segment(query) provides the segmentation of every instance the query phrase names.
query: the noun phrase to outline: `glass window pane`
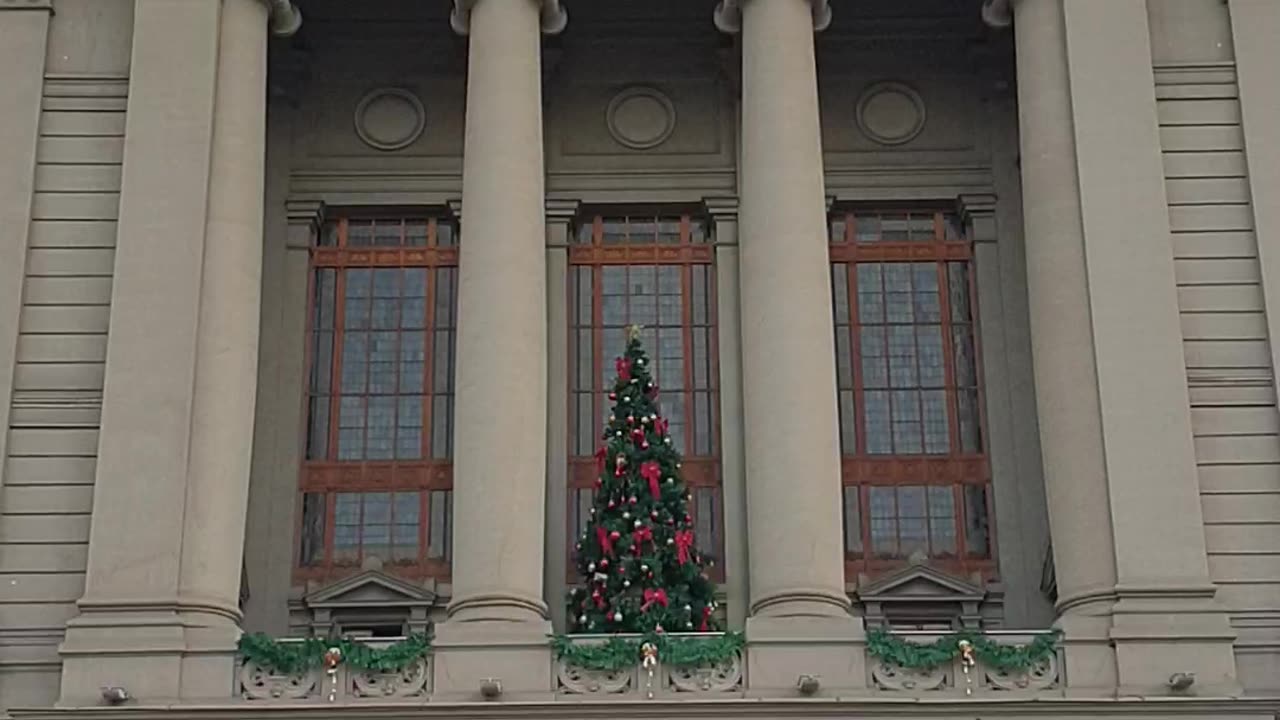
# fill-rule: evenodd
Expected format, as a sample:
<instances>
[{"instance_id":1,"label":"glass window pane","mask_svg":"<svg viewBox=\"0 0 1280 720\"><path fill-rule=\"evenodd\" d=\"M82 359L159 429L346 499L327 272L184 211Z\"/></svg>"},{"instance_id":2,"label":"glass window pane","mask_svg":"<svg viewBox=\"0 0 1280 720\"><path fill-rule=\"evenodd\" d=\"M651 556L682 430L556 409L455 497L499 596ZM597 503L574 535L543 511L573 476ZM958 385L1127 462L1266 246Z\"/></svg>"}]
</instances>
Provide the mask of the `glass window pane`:
<instances>
[{"instance_id":1,"label":"glass window pane","mask_svg":"<svg viewBox=\"0 0 1280 720\"><path fill-rule=\"evenodd\" d=\"M867 391L864 398L866 433L866 450L869 454L878 455L892 454L893 448L890 431L890 416L889 393L885 391Z\"/></svg>"},{"instance_id":2,"label":"glass window pane","mask_svg":"<svg viewBox=\"0 0 1280 720\"><path fill-rule=\"evenodd\" d=\"M373 244L382 247L389 247L401 245L402 223L397 220L380 220L375 222L373 238Z\"/></svg>"},{"instance_id":3,"label":"glass window pane","mask_svg":"<svg viewBox=\"0 0 1280 720\"><path fill-rule=\"evenodd\" d=\"M952 321L965 323L972 321L972 315L970 305L968 264L961 262L951 262L947 264L948 280L948 294Z\"/></svg>"},{"instance_id":4,"label":"glass window pane","mask_svg":"<svg viewBox=\"0 0 1280 720\"><path fill-rule=\"evenodd\" d=\"M856 228L856 241L862 243L870 243L880 241L881 225L879 216L873 215L858 215L855 220Z\"/></svg>"},{"instance_id":5,"label":"glass window pane","mask_svg":"<svg viewBox=\"0 0 1280 720\"><path fill-rule=\"evenodd\" d=\"M921 486L900 486L898 490L898 516L900 545L898 550L901 555L909 557L916 554L921 554L927 557L928 549L928 538L925 488Z\"/></svg>"},{"instance_id":6,"label":"glass window pane","mask_svg":"<svg viewBox=\"0 0 1280 720\"><path fill-rule=\"evenodd\" d=\"M883 242L900 242L909 240L909 227L908 216L905 214L887 214L881 217L881 231Z\"/></svg>"},{"instance_id":7,"label":"glass window pane","mask_svg":"<svg viewBox=\"0 0 1280 720\"><path fill-rule=\"evenodd\" d=\"M985 486L979 485L965 485L965 541L968 554L973 557L985 558L990 556L990 539L987 502L987 490Z\"/></svg>"},{"instance_id":8,"label":"glass window pane","mask_svg":"<svg viewBox=\"0 0 1280 720\"><path fill-rule=\"evenodd\" d=\"M946 401L946 392L942 390L930 390L921 393L924 417L924 452L928 454L947 454L950 450L950 442L948 408Z\"/></svg>"},{"instance_id":9,"label":"glass window pane","mask_svg":"<svg viewBox=\"0 0 1280 720\"><path fill-rule=\"evenodd\" d=\"M436 245L439 247L452 247L456 245L456 233L453 224L449 222L437 222L436 227Z\"/></svg>"},{"instance_id":10,"label":"glass window pane","mask_svg":"<svg viewBox=\"0 0 1280 720\"><path fill-rule=\"evenodd\" d=\"M834 218L830 221L829 232L829 238L832 243L840 243L845 241L845 232L846 224L845 217L842 215Z\"/></svg>"},{"instance_id":11,"label":"glass window pane","mask_svg":"<svg viewBox=\"0 0 1280 720\"><path fill-rule=\"evenodd\" d=\"M313 397L309 402L309 410L307 458L311 460L322 460L327 458L328 452L328 435L330 428L330 408L331 398L327 396Z\"/></svg>"},{"instance_id":12,"label":"glass window pane","mask_svg":"<svg viewBox=\"0 0 1280 720\"><path fill-rule=\"evenodd\" d=\"M324 561L324 542L326 511L324 495L319 493L305 493L303 497L302 510L302 525L300 555L300 564L304 566L319 564Z\"/></svg>"},{"instance_id":13,"label":"glass window pane","mask_svg":"<svg viewBox=\"0 0 1280 720\"><path fill-rule=\"evenodd\" d=\"M982 438L977 390L959 390L957 394L958 406L958 417L961 451L967 453L976 453L981 452L983 443Z\"/></svg>"},{"instance_id":14,"label":"glass window pane","mask_svg":"<svg viewBox=\"0 0 1280 720\"><path fill-rule=\"evenodd\" d=\"M945 386L945 363L941 327L936 325L916 326L916 336L918 352L919 375L919 386L924 387L932 387L939 388Z\"/></svg>"},{"instance_id":15,"label":"glass window pane","mask_svg":"<svg viewBox=\"0 0 1280 720\"><path fill-rule=\"evenodd\" d=\"M836 263L832 267L833 311L836 324L841 325L850 323L848 283L848 266L843 263Z\"/></svg>"},{"instance_id":16,"label":"glass window pane","mask_svg":"<svg viewBox=\"0 0 1280 720\"><path fill-rule=\"evenodd\" d=\"M871 486L869 490L870 494L870 522L871 550L877 557L895 557L898 553L898 534L894 487Z\"/></svg>"},{"instance_id":17,"label":"glass window pane","mask_svg":"<svg viewBox=\"0 0 1280 720\"><path fill-rule=\"evenodd\" d=\"M313 329L332 329L334 325L334 320L336 305L336 271L332 269L321 269L316 272L316 285L315 312L313 323Z\"/></svg>"},{"instance_id":18,"label":"glass window pane","mask_svg":"<svg viewBox=\"0 0 1280 720\"><path fill-rule=\"evenodd\" d=\"M451 560L452 540L452 491L431 491L429 499L429 510L430 514L429 529L428 556L434 559L441 559L447 562Z\"/></svg>"},{"instance_id":19,"label":"glass window pane","mask_svg":"<svg viewBox=\"0 0 1280 720\"><path fill-rule=\"evenodd\" d=\"M917 372L917 367L914 329L909 326L889 326L888 333L889 373L891 386L897 388L907 388L916 387L920 384Z\"/></svg>"},{"instance_id":20,"label":"glass window pane","mask_svg":"<svg viewBox=\"0 0 1280 720\"><path fill-rule=\"evenodd\" d=\"M405 244L411 246L419 247L427 245L428 235L428 221L424 220L410 220L405 223Z\"/></svg>"},{"instance_id":21,"label":"glass window pane","mask_svg":"<svg viewBox=\"0 0 1280 720\"><path fill-rule=\"evenodd\" d=\"M372 221L352 220L348 222L347 237L347 242L348 246L370 246L373 242L373 228Z\"/></svg>"},{"instance_id":22,"label":"glass window pane","mask_svg":"<svg viewBox=\"0 0 1280 720\"><path fill-rule=\"evenodd\" d=\"M955 498L953 487L929 487L929 519L931 556L947 556L954 555L956 551Z\"/></svg>"}]
</instances>

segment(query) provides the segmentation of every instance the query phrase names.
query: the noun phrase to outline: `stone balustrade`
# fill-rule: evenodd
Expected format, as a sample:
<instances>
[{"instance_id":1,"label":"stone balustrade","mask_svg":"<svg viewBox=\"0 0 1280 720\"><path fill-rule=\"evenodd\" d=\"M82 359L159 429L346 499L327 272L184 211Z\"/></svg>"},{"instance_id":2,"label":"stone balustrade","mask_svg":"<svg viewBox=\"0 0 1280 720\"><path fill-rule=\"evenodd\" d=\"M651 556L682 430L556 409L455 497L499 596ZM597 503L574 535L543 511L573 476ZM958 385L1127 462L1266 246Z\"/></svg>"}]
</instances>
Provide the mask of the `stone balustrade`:
<instances>
[{"instance_id":1,"label":"stone balustrade","mask_svg":"<svg viewBox=\"0 0 1280 720\"><path fill-rule=\"evenodd\" d=\"M1064 686L1062 649L1058 648L1054 654L1022 671L1010 671L988 666L979 656L974 657L972 665L967 668L964 659L959 657L948 663L932 668L907 668L887 662L871 656L867 657L868 685L873 690L904 694L937 695L952 694L962 696L997 693L1037 694L1058 689ZM1029 645L1039 633L1030 632L996 631L985 634L987 639L1002 645ZM941 638L941 633L919 632L902 632L894 634L912 643L929 644Z\"/></svg>"},{"instance_id":2,"label":"stone balustrade","mask_svg":"<svg viewBox=\"0 0 1280 720\"><path fill-rule=\"evenodd\" d=\"M661 658L647 665L638 657L635 664L615 670L602 670L576 666L567 660L548 655L553 667L553 688L549 688L557 700L570 702L610 699L636 700L729 699L744 697L751 686L747 671L747 647L712 667L692 667L664 663ZM351 704L394 701L425 702L432 696L432 659L429 654L397 672L361 671L343 664L331 671L320 667L295 675L281 674L248 662L240 664L235 694L244 701L259 703L326 703ZM978 656L967 670L961 657L934 668L905 668L866 654L867 688L856 695L993 698L1060 694L1064 683L1062 650L1058 651L1024 671L1008 671L986 665ZM1037 632L996 631L986 634L986 638L1001 645L1027 645L1035 639ZM942 638L940 633L904 632L896 634L909 642L926 644ZM575 644L603 644L611 636L585 635L573 638ZM367 640L372 647L386 647L397 639Z\"/></svg>"},{"instance_id":3,"label":"stone balustrade","mask_svg":"<svg viewBox=\"0 0 1280 720\"><path fill-rule=\"evenodd\" d=\"M427 655L394 672L364 671L342 664L331 670L321 667L292 675L279 673L251 662L241 663L237 673L237 695L246 701L291 702L307 701L341 703L353 703L363 701L426 700L431 694L431 656ZM403 638L380 638L366 643L373 647L386 647Z\"/></svg>"}]
</instances>

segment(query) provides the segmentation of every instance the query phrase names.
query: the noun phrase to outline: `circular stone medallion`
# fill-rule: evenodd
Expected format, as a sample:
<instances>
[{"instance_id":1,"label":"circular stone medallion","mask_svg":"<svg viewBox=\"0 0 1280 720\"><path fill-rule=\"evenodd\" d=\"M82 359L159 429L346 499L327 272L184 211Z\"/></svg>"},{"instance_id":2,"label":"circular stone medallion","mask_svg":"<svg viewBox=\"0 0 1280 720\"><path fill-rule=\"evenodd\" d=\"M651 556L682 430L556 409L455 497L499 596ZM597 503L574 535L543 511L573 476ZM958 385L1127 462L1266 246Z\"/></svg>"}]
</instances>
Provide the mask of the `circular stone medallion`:
<instances>
[{"instance_id":1,"label":"circular stone medallion","mask_svg":"<svg viewBox=\"0 0 1280 720\"><path fill-rule=\"evenodd\" d=\"M922 97L914 89L902 83L882 82L868 87L859 98L856 109L856 120L861 131L870 139L884 145L897 145L906 143L918 136L925 126L926 110Z\"/></svg>"},{"instance_id":2,"label":"circular stone medallion","mask_svg":"<svg viewBox=\"0 0 1280 720\"><path fill-rule=\"evenodd\" d=\"M415 143L425 130L426 119L424 105L418 97L406 90L385 88L371 91L359 103L355 112L355 128L360 139L372 148L385 151L400 150Z\"/></svg>"},{"instance_id":3,"label":"circular stone medallion","mask_svg":"<svg viewBox=\"0 0 1280 720\"><path fill-rule=\"evenodd\" d=\"M666 141L675 129L676 117L674 104L666 95L655 89L646 87L634 87L623 90L612 98L606 110L606 124L611 135L618 143L633 149L647 149L655 147Z\"/></svg>"}]
</instances>

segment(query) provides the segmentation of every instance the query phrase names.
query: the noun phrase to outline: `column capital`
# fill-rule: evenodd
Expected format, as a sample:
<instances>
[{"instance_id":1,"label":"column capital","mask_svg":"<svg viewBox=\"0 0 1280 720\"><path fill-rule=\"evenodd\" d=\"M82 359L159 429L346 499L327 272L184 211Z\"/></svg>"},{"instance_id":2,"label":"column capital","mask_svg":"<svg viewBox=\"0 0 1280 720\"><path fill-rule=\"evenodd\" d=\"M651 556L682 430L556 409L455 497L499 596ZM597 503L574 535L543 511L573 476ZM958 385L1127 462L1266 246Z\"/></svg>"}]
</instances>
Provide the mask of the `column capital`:
<instances>
[{"instance_id":1,"label":"column capital","mask_svg":"<svg viewBox=\"0 0 1280 720\"><path fill-rule=\"evenodd\" d=\"M713 17L716 27L723 32L731 34L736 34L741 31L742 15L742 6L749 0L720 0L715 9ZM819 33L828 27L832 18L832 10L828 0L810 0L812 7L814 30Z\"/></svg>"},{"instance_id":2,"label":"column capital","mask_svg":"<svg viewBox=\"0 0 1280 720\"><path fill-rule=\"evenodd\" d=\"M309 225L317 229L324 220L326 206L323 201L315 200L291 200L286 203L286 210L289 225Z\"/></svg>"},{"instance_id":3,"label":"column capital","mask_svg":"<svg viewBox=\"0 0 1280 720\"><path fill-rule=\"evenodd\" d=\"M545 201L545 215L547 223L558 222L568 222L577 217L581 204L581 200L571 199L554 199L550 198Z\"/></svg>"},{"instance_id":4,"label":"column capital","mask_svg":"<svg viewBox=\"0 0 1280 720\"><path fill-rule=\"evenodd\" d=\"M962 194L957 197L957 210L969 232L970 239L976 243L995 243L998 239L998 234L995 213L997 196L990 193L976 193L974 194Z\"/></svg>"},{"instance_id":5,"label":"column capital","mask_svg":"<svg viewBox=\"0 0 1280 720\"><path fill-rule=\"evenodd\" d=\"M556 35L563 31L567 25L568 19L568 12L561 4L560 0L534 0L541 5L541 29L544 34ZM454 0L453 8L450 15L450 25L456 33L464 36L469 34L470 24L470 14L472 10L481 0Z\"/></svg>"},{"instance_id":6,"label":"column capital","mask_svg":"<svg viewBox=\"0 0 1280 720\"><path fill-rule=\"evenodd\" d=\"M709 216L717 223L721 222L736 221L739 213L739 199L735 197L707 197L703 199L703 204Z\"/></svg>"},{"instance_id":7,"label":"column capital","mask_svg":"<svg viewBox=\"0 0 1280 720\"><path fill-rule=\"evenodd\" d=\"M982 20L990 27L1003 30L1013 24L1013 12L1012 7L1016 0L983 0L981 11Z\"/></svg>"},{"instance_id":8,"label":"column capital","mask_svg":"<svg viewBox=\"0 0 1280 720\"><path fill-rule=\"evenodd\" d=\"M297 33L303 23L303 17L300 10L292 0L261 0L268 8L270 12L270 22L269 26L271 34L277 37L290 37Z\"/></svg>"}]
</instances>

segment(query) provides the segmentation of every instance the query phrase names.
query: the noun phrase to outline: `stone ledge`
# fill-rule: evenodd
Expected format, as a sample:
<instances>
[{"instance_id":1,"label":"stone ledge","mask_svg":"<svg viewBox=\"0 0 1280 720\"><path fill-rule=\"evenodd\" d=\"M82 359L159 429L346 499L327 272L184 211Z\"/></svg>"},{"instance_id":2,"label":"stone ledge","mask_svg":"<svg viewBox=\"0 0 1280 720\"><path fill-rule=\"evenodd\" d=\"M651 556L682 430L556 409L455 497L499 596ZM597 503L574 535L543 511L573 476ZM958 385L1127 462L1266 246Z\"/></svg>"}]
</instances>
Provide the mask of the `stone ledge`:
<instances>
[{"instance_id":1,"label":"stone ledge","mask_svg":"<svg viewBox=\"0 0 1280 720\"><path fill-rule=\"evenodd\" d=\"M1126 698L1122 699L944 700L834 697L814 699L713 700L614 702L484 702L362 705L358 709L317 704L261 705L230 703L215 705L54 708L10 708L12 720L81 720L88 717L106 720L272 720L280 718L325 719L346 715L377 720L429 720L437 718L548 720L560 718L590 720L606 716L614 720L706 718L843 718L878 719L974 717L989 718L1043 717L1058 720L1094 720L1102 714L1110 717L1181 718L1273 720L1280 709L1280 696L1239 699Z\"/></svg>"}]
</instances>

